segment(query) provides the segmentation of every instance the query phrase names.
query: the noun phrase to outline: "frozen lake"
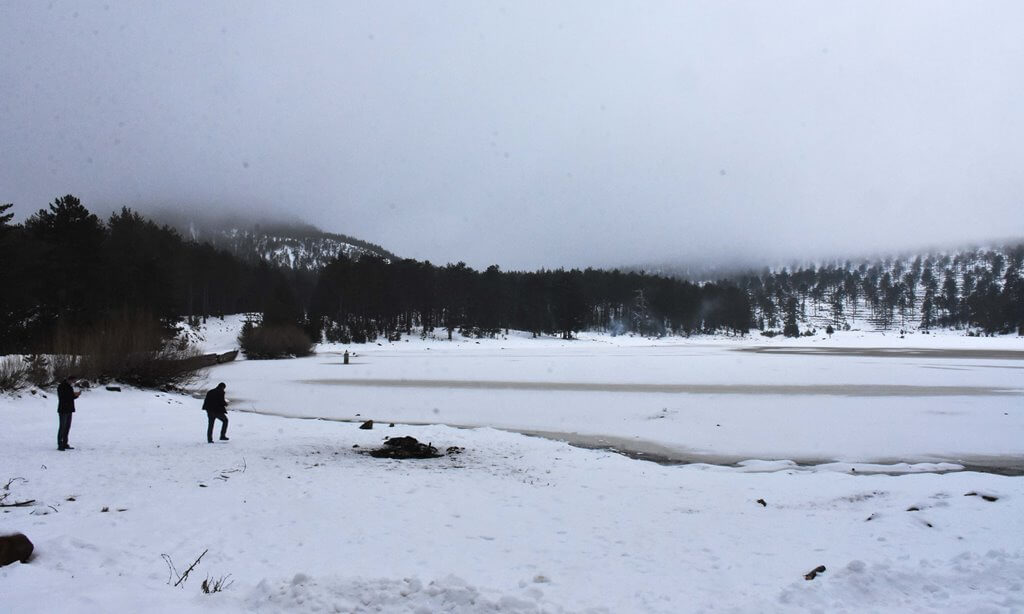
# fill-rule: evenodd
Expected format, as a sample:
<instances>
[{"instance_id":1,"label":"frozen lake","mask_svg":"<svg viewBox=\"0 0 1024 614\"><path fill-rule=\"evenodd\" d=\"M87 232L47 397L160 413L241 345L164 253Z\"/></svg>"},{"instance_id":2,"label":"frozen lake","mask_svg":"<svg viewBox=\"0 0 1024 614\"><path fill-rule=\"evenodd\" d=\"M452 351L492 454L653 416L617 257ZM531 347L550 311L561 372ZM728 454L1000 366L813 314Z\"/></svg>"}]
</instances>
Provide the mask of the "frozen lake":
<instances>
[{"instance_id":1,"label":"frozen lake","mask_svg":"<svg viewBox=\"0 0 1024 614\"><path fill-rule=\"evenodd\" d=\"M951 462L1006 471L1024 470L1024 354L1011 339L991 340L918 335L914 340L877 336L866 340L852 336L765 345L760 339L686 342L588 336L578 340L512 338L474 341L420 340L352 347L351 363L343 366L339 348L321 350L316 356L299 360L247 362L220 367L212 377L227 381L235 409L298 417L460 426L485 426L557 437L587 445L606 445L678 461L733 462L746 459L789 459L801 463L842 462Z\"/></svg>"}]
</instances>

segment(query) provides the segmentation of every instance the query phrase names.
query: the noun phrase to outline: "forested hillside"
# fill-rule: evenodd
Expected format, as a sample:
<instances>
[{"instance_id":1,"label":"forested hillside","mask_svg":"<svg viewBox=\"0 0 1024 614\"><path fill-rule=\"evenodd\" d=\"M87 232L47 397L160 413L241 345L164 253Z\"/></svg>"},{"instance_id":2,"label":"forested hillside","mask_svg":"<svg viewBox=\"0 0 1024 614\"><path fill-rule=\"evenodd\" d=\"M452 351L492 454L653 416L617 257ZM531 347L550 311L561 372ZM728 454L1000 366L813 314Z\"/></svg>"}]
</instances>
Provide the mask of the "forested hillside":
<instances>
[{"instance_id":1,"label":"forested hillside","mask_svg":"<svg viewBox=\"0 0 1024 614\"><path fill-rule=\"evenodd\" d=\"M378 258L364 257L358 261L340 257L321 273L310 307L311 325L323 328L328 339L359 342L379 336L392 337L421 326L425 333L439 328L447 331L449 338L455 329L478 336L493 336L502 330L515 329L570 338L578 330L597 330L618 333L634 332L647 335L680 334L725 330L745 334L750 326L750 306L745 293L731 284L696 284L667 277L591 269L526 272L503 272L495 265L480 273L462 263L439 266L407 259L391 263Z\"/></svg>"},{"instance_id":2,"label":"forested hillside","mask_svg":"<svg viewBox=\"0 0 1024 614\"><path fill-rule=\"evenodd\" d=\"M264 261L270 264L295 270L308 271L318 270L339 256L358 258L364 255L372 255L389 260L397 260L396 256L379 245L343 234L326 232L312 225L296 221L267 220L257 217L226 213L218 216L197 211L182 211L161 209L153 212L150 216L159 223L169 225L185 237L198 242L205 242L229 252L243 261L256 262Z\"/></svg>"},{"instance_id":3,"label":"forested hillside","mask_svg":"<svg viewBox=\"0 0 1024 614\"><path fill-rule=\"evenodd\" d=\"M974 328L990 333L1019 331L1024 324L1024 245L764 271L714 283L694 283L665 275L587 269L502 272L496 265L479 272L461 263L440 265L362 251L351 257L331 246L310 243L298 263L293 252L286 262L264 250L274 233L226 235L239 243L230 251L183 235L170 226L161 226L126 208L102 221L70 194L35 213L22 224L11 224L10 205L0 205L0 352L54 351L66 339L150 323L170 337L180 321L241 312L262 313L265 326L301 327L310 338L357 343L437 330L485 337L510 329L570 337L583 330L650 335L776 330L791 335L814 328L927 329L939 327Z\"/></svg>"},{"instance_id":4,"label":"forested hillside","mask_svg":"<svg viewBox=\"0 0 1024 614\"><path fill-rule=\"evenodd\" d=\"M767 270L763 273L738 276L735 281L750 294L754 323L760 329L777 329L794 322L811 327L855 327L881 330L950 327L954 328L975 327L989 333L1020 331L1024 323L1024 284L1022 280L1023 244L1008 247L976 249L874 260L836 262L823 265Z\"/></svg>"},{"instance_id":5,"label":"forested hillside","mask_svg":"<svg viewBox=\"0 0 1024 614\"><path fill-rule=\"evenodd\" d=\"M262 310L272 289L292 287L295 283L282 272L265 265L246 263L208 244L185 239L173 229L153 223L132 210L122 209L103 222L71 195L59 198L18 225L11 225L10 205L0 205L0 343L0 353L37 351L50 352L71 339L114 329L138 328L141 323L150 323L170 335L174 323L183 318Z\"/></svg>"},{"instance_id":6,"label":"forested hillside","mask_svg":"<svg viewBox=\"0 0 1024 614\"><path fill-rule=\"evenodd\" d=\"M504 272L494 265L481 273L461 263L442 266L363 253L353 259L341 254L313 253L311 259L329 262L325 267L299 268L271 258L244 258L205 242L186 237L170 226L161 226L126 207L103 221L69 194L29 217L23 224L12 224L11 205L0 205L0 288L0 353L14 353L70 351L68 339L101 338L158 328L167 339L180 321L240 312L261 313L263 327L303 328L313 341L322 337L358 342L438 329L488 337L510 328L566 337L585 329L653 335L719 331L748 332L752 316L747 295L733 284L696 284L661 276L594 270Z\"/></svg>"}]
</instances>

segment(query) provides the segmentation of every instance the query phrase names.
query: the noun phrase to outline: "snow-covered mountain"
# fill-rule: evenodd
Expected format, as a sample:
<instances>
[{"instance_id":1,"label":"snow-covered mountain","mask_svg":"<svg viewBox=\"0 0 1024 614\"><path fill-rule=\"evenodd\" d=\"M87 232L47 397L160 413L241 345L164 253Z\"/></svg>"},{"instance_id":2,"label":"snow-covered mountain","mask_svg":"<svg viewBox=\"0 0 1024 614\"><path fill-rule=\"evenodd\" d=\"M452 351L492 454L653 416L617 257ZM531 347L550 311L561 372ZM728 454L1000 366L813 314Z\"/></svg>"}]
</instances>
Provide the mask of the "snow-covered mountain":
<instances>
[{"instance_id":1,"label":"snow-covered mountain","mask_svg":"<svg viewBox=\"0 0 1024 614\"><path fill-rule=\"evenodd\" d=\"M228 228L216 230L202 230L193 226L189 228L186 236L211 243L217 247L229 251L243 259L261 259L273 264L291 269L317 270L341 255L354 259L369 254L389 260L397 259L392 253L379 246L349 236L322 231L314 227L285 227L279 226L265 227L257 224L250 228Z\"/></svg>"},{"instance_id":2,"label":"snow-covered mountain","mask_svg":"<svg viewBox=\"0 0 1024 614\"><path fill-rule=\"evenodd\" d=\"M338 233L327 232L307 223L295 221L255 221L238 216L206 217L200 215L162 211L151 214L154 219L174 227L186 238L209 243L247 261L263 260L278 266L299 270L317 270L341 255L354 259L370 254L390 261L398 259L394 254L380 246L354 237Z\"/></svg>"}]
</instances>

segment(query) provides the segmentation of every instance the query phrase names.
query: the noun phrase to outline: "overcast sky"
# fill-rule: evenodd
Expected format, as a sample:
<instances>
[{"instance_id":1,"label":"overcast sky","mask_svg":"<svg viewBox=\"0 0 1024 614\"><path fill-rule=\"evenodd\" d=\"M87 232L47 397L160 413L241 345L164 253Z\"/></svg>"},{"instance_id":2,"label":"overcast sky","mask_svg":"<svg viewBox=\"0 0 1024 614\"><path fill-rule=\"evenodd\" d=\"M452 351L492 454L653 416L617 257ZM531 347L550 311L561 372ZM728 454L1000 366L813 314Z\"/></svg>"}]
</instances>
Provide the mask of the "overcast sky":
<instances>
[{"instance_id":1,"label":"overcast sky","mask_svg":"<svg viewBox=\"0 0 1024 614\"><path fill-rule=\"evenodd\" d=\"M754 262L1024 237L1024 2L592 2L186 2L45 2L0 0L0 202L14 202L20 219L66 192L93 208L176 204L274 211L380 244L402 256L508 269L742 257Z\"/></svg>"}]
</instances>

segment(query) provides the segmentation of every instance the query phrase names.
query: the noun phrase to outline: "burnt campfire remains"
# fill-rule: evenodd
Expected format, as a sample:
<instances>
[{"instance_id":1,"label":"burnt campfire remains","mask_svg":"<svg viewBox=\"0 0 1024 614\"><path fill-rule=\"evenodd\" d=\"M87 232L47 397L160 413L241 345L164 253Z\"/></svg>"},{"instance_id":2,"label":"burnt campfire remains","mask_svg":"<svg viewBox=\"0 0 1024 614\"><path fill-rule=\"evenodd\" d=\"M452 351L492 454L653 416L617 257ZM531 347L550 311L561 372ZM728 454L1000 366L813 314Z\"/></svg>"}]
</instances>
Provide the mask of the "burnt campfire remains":
<instances>
[{"instance_id":1,"label":"burnt campfire remains","mask_svg":"<svg viewBox=\"0 0 1024 614\"><path fill-rule=\"evenodd\" d=\"M445 455L430 443L423 443L410 436L401 436L403 437L387 438L384 442L382 447L367 453L376 458L401 459L421 459L438 458ZM446 449L446 455L454 455L462 452L463 448L453 446Z\"/></svg>"}]
</instances>

